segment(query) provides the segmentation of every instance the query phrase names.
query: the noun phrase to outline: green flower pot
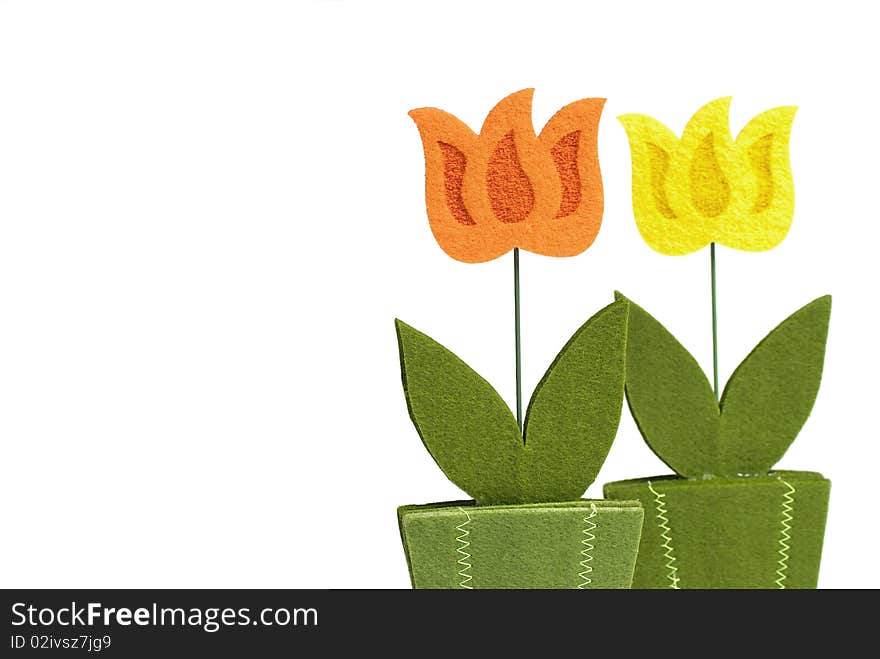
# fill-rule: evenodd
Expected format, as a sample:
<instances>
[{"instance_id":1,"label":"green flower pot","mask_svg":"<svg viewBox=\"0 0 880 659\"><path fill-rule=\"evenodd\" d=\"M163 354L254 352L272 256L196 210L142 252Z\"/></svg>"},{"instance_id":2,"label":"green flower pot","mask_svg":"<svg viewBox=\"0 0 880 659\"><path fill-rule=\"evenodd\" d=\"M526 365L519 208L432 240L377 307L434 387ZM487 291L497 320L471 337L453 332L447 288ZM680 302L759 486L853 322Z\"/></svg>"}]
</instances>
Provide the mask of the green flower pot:
<instances>
[{"instance_id":1,"label":"green flower pot","mask_svg":"<svg viewBox=\"0 0 880 659\"><path fill-rule=\"evenodd\" d=\"M399 526L413 587L419 589L575 589L630 588L643 520L642 504L635 501L578 500L569 502L478 506L472 501L403 506L398 509Z\"/></svg>"},{"instance_id":2,"label":"green flower pot","mask_svg":"<svg viewBox=\"0 0 880 659\"><path fill-rule=\"evenodd\" d=\"M815 588L817 584L831 482L816 472L777 471L764 476L720 477L699 480L668 476L608 483L603 490L607 499L640 500L645 510L645 520L632 588Z\"/></svg>"}]
</instances>

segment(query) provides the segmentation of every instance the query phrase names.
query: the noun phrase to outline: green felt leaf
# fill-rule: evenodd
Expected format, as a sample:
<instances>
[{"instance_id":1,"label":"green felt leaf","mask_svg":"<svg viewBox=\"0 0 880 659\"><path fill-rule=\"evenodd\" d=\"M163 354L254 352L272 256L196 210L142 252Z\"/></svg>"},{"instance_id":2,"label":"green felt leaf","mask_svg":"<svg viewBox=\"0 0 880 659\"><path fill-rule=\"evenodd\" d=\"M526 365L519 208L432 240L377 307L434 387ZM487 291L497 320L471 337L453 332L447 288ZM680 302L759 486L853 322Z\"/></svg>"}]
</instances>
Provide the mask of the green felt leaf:
<instances>
[{"instance_id":1,"label":"green felt leaf","mask_svg":"<svg viewBox=\"0 0 880 659\"><path fill-rule=\"evenodd\" d=\"M627 346L626 396L632 413L645 440L658 456L680 475L690 477L766 474L782 456L803 426L813 407L821 378L831 305L831 296L824 296L799 309L765 337L733 373L718 405L706 376L693 358L660 323L631 301Z\"/></svg>"},{"instance_id":2,"label":"green felt leaf","mask_svg":"<svg viewBox=\"0 0 880 659\"><path fill-rule=\"evenodd\" d=\"M403 384L410 416L425 446L446 476L455 484L482 504L515 502L521 500L518 474L522 440L521 433L509 408L491 385L453 353L429 337L396 319Z\"/></svg>"},{"instance_id":3,"label":"green felt leaf","mask_svg":"<svg viewBox=\"0 0 880 659\"><path fill-rule=\"evenodd\" d=\"M628 311L626 301L617 301L601 310L580 327L562 349L537 386L528 407L525 423L525 467L523 484L527 499L543 501L562 501L579 497L594 480L606 458L616 434L620 418L624 392L626 333Z\"/></svg>"},{"instance_id":4,"label":"green felt leaf","mask_svg":"<svg viewBox=\"0 0 880 659\"><path fill-rule=\"evenodd\" d=\"M527 410L525 441L509 408L491 385L448 349L401 321L396 321L404 388L410 415L424 444L447 477L482 505L562 501L580 497L596 477L617 431L622 406L627 314L627 302L621 299L598 312L578 330L560 352L537 387Z\"/></svg>"},{"instance_id":5,"label":"green felt leaf","mask_svg":"<svg viewBox=\"0 0 880 659\"><path fill-rule=\"evenodd\" d=\"M823 296L801 308L770 332L741 363L729 380L721 400L720 446L722 455L719 475L766 473L781 458L804 424L814 405L821 378L831 306L831 296Z\"/></svg>"},{"instance_id":6,"label":"green felt leaf","mask_svg":"<svg viewBox=\"0 0 880 659\"><path fill-rule=\"evenodd\" d=\"M718 439L720 414L713 390L703 371L690 353L655 319L643 309L630 301L626 361L626 397L630 410L645 441L658 457L681 476L699 478L717 471L719 456ZM618 300L627 299L617 293Z\"/></svg>"}]
</instances>

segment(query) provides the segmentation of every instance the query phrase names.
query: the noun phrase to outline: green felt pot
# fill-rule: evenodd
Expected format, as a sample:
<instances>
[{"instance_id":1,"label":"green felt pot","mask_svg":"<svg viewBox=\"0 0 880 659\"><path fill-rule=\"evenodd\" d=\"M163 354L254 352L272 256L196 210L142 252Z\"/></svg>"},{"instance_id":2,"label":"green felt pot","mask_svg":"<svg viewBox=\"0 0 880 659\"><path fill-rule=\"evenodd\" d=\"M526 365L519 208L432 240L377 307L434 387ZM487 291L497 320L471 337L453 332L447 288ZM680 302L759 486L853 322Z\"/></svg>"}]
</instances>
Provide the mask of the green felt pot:
<instances>
[{"instance_id":1,"label":"green felt pot","mask_svg":"<svg viewBox=\"0 0 880 659\"><path fill-rule=\"evenodd\" d=\"M399 507L398 512L399 525L413 587L420 589L561 589L630 588L643 520L642 504L635 501L578 500L560 503L478 506L471 501Z\"/></svg>"},{"instance_id":2,"label":"green felt pot","mask_svg":"<svg viewBox=\"0 0 880 659\"><path fill-rule=\"evenodd\" d=\"M606 484L603 491L609 499L640 500L645 510L645 520L632 588L815 588L817 583L831 481L811 472L779 471L765 476L714 478L702 480L666 477L622 481Z\"/></svg>"}]
</instances>

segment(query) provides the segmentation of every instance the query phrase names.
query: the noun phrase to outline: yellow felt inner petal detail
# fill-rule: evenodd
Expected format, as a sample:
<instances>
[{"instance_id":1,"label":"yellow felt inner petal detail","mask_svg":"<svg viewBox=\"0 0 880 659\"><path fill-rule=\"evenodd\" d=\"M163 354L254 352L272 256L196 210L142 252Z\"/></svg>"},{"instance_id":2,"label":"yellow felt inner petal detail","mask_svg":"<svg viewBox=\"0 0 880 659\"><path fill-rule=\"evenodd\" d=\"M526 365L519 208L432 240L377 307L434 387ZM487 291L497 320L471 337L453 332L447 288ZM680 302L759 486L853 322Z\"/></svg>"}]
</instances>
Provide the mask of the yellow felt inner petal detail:
<instances>
[{"instance_id":1,"label":"yellow felt inner petal detail","mask_svg":"<svg viewBox=\"0 0 880 659\"><path fill-rule=\"evenodd\" d=\"M651 182L651 190L656 208L665 218L675 218L675 213L670 206L667 197L665 188L669 165L669 154L660 147L655 144L648 142L646 145L650 162Z\"/></svg>"},{"instance_id":2,"label":"yellow felt inner petal detail","mask_svg":"<svg viewBox=\"0 0 880 659\"><path fill-rule=\"evenodd\" d=\"M715 152L713 133L709 132L698 145L691 159L690 174L690 190L692 202L702 216L709 217L716 217L722 214L727 207L730 200L730 188L724 174L719 165Z\"/></svg>"},{"instance_id":3,"label":"yellow felt inner petal detail","mask_svg":"<svg viewBox=\"0 0 880 659\"><path fill-rule=\"evenodd\" d=\"M774 188L773 184L771 163L773 134L768 134L755 142L749 149L749 157L757 179L756 183L757 187L753 209L753 212L758 213L769 208L772 202Z\"/></svg>"}]
</instances>

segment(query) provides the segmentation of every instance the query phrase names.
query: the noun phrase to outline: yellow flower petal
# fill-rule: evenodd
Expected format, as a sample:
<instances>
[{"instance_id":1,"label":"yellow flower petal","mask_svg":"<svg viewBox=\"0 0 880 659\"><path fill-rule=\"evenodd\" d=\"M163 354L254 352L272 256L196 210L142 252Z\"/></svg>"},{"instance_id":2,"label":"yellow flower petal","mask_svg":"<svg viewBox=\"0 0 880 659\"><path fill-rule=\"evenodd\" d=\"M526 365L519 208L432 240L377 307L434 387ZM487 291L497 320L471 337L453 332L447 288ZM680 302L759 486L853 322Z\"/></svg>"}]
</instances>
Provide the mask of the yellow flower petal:
<instances>
[{"instance_id":1,"label":"yellow flower petal","mask_svg":"<svg viewBox=\"0 0 880 659\"><path fill-rule=\"evenodd\" d=\"M756 117L742 130L735 143L730 133L728 117L730 98L721 98L706 104L696 112L686 126L680 139L662 123L644 115L631 114L620 117L630 141L633 165L633 207L638 229L645 240L654 250L671 255L689 254L713 242L744 250L757 251L773 248L786 236L793 214L793 187L788 156L788 139L795 108L775 108Z\"/></svg>"},{"instance_id":2,"label":"yellow flower petal","mask_svg":"<svg viewBox=\"0 0 880 659\"><path fill-rule=\"evenodd\" d=\"M751 189L749 196L750 206L739 220L730 220L717 241L730 247L748 251L764 251L775 247L785 238L793 220L794 206L794 188L789 158L789 138L792 124L797 107L776 107L755 117L745 126L736 139L736 149L744 168L748 167L748 172L741 172L742 179L750 181Z\"/></svg>"}]
</instances>

